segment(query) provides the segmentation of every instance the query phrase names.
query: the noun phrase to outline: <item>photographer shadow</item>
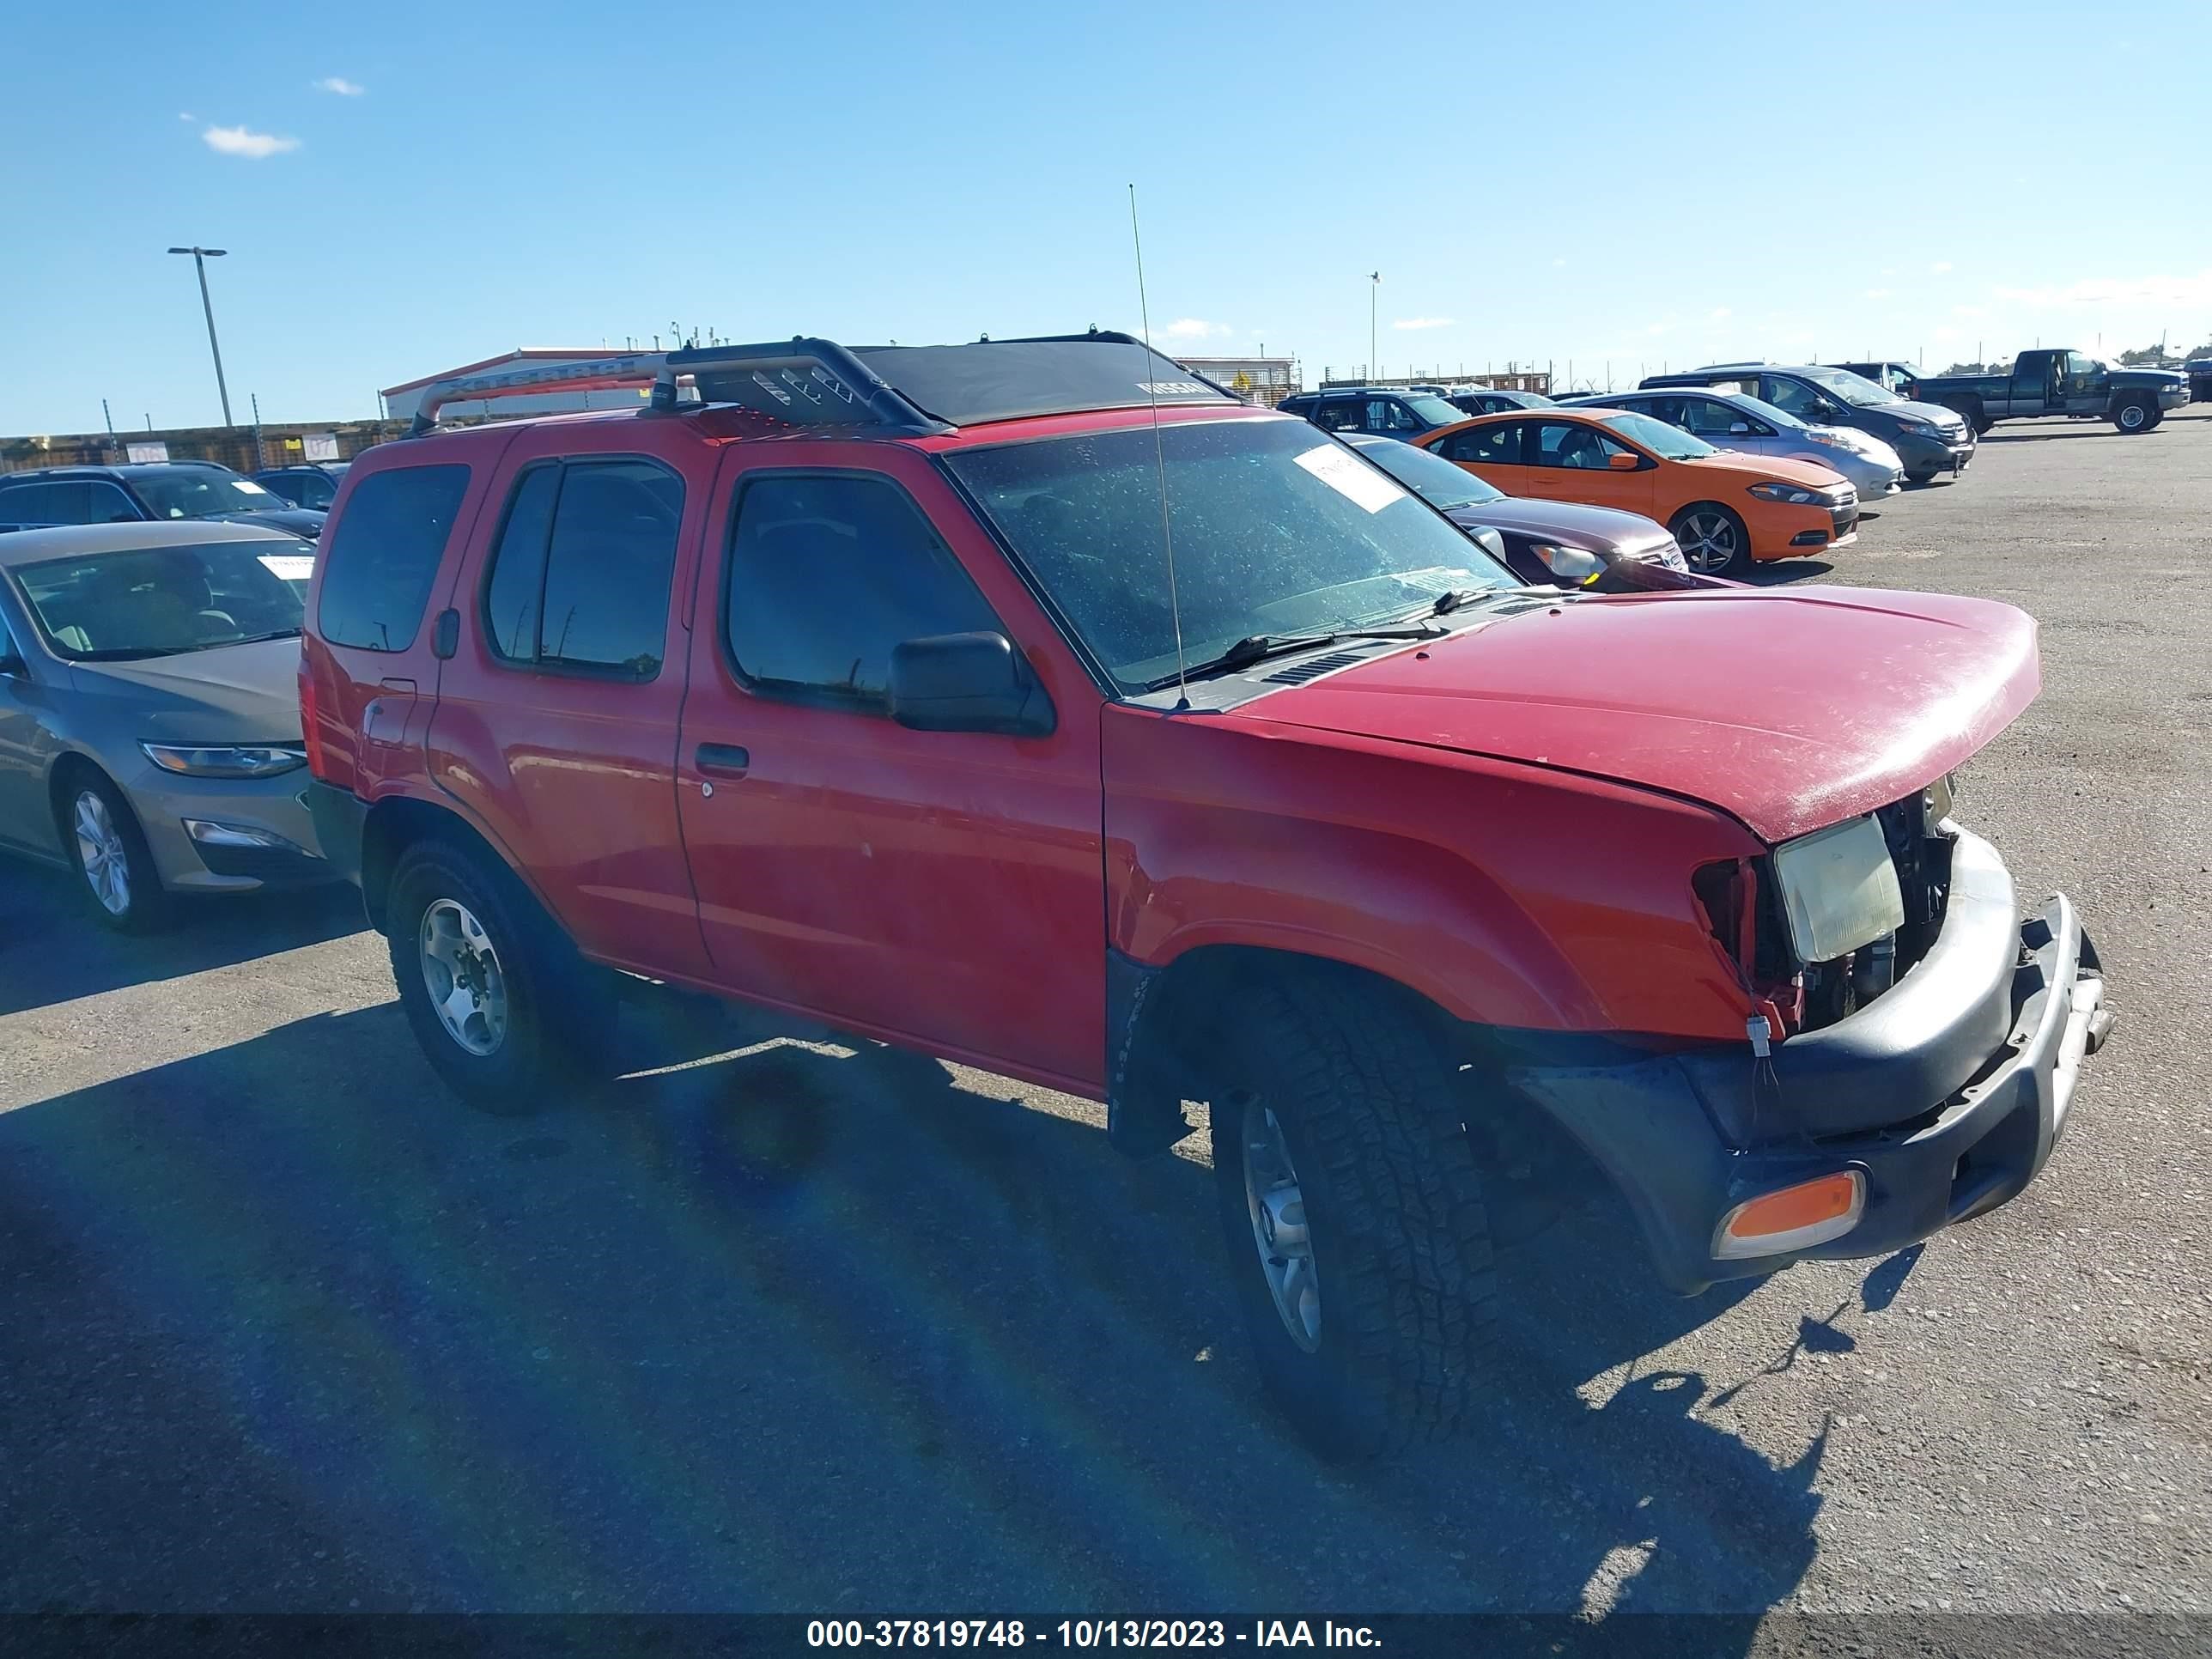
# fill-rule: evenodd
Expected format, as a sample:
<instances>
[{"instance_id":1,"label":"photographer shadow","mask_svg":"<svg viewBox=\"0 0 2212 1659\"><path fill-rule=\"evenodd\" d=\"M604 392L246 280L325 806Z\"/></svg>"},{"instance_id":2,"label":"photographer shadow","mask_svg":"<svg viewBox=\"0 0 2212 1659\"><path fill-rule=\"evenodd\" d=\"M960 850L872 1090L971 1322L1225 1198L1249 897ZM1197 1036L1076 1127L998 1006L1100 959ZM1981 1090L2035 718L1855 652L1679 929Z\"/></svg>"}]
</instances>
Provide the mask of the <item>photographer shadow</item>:
<instances>
[{"instance_id":1,"label":"photographer shadow","mask_svg":"<svg viewBox=\"0 0 2212 1659\"><path fill-rule=\"evenodd\" d=\"M869 1043L670 1000L626 1018L631 1075L507 1119L462 1109L429 1075L393 1005L296 1022L243 1042L23 1107L0 1118L0 1249L19 1267L0 1356L11 1402L1 1495L29 1527L0 1570L0 1608L331 1610L933 1612L1516 1611L1602 1619L1613 1609L1757 1612L1786 1597L1811 1561L1821 1439L1781 1468L1699 1415L1703 1383L1644 1359L1746 1293L1668 1299L1626 1261L1636 1241L1593 1212L1503 1255L1504 1352L1489 1413L1462 1441L1382 1469L1322 1465L1270 1410L1230 1304L1209 1170L1184 1155L1132 1163L1109 1151L1090 1104Z\"/></svg>"}]
</instances>

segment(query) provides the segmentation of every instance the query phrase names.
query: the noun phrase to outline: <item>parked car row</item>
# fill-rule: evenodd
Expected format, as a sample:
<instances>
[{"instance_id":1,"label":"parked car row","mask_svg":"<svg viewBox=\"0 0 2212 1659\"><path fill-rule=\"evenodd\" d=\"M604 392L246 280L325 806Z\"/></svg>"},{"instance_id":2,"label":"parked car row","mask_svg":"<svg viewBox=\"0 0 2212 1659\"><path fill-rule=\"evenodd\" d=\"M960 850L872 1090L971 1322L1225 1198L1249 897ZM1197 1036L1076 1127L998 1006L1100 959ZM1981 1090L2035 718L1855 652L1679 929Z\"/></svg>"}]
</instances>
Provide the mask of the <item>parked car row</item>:
<instances>
[{"instance_id":1,"label":"parked car row","mask_svg":"<svg viewBox=\"0 0 2212 1659\"><path fill-rule=\"evenodd\" d=\"M1662 1282L1684 1292L1811 1258L1882 1255L2017 1195L2051 1156L2111 1021L2095 950L2063 896L2020 921L2013 877L1956 804L1953 779L2037 694L2035 624L2008 605L1938 595L1744 587L1698 574L1729 533L1747 551L1849 538L1856 495L1837 473L1785 458L1725 453L1641 411L1536 407L1439 422L1412 447L1245 405L1123 334L856 350L806 337L578 364L579 380L651 385L640 409L440 430L441 400L502 395L497 376L429 390L416 434L368 451L341 480L303 607L249 526L136 524L0 537L0 835L72 868L94 912L121 926L149 892L223 882L225 860L309 853L359 886L416 1040L458 1095L507 1112L573 1087L604 1066L620 975L738 1000L1103 1101L1112 1147L1157 1154L1194 1133L1184 1103L1202 1101L1234 1291L1273 1396L1329 1452L1373 1455L1443 1437L1480 1416L1503 1364L1491 1217L1566 1170L1591 1171L1633 1218ZM246 683L296 665L296 703L270 708ZM1634 511L1588 504L1596 481Z\"/></svg>"}]
</instances>

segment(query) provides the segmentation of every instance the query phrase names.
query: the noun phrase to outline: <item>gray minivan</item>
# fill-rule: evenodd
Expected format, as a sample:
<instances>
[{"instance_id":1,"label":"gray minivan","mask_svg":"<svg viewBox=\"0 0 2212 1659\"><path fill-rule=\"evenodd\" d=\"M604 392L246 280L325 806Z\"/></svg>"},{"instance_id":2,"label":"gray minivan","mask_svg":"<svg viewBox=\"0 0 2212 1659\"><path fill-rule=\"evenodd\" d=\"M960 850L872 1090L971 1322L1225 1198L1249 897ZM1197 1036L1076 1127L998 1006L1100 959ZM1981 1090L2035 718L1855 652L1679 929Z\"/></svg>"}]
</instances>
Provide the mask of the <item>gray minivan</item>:
<instances>
[{"instance_id":1,"label":"gray minivan","mask_svg":"<svg viewBox=\"0 0 2212 1659\"><path fill-rule=\"evenodd\" d=\"M1909 482L1925 484L1942 471L1961 474L1975 453L1977 438L1969 425L1954 411L1939 405L1910 402L1882 386L1848 371L1817 366L1780 366L1761 362L1712 365L1695 371L1649 377L1639 383L1642 390L1696 386L1741 392L1814 426L1851 427L1879 439L1898 451Z\"/></svg>"}]
</instances>

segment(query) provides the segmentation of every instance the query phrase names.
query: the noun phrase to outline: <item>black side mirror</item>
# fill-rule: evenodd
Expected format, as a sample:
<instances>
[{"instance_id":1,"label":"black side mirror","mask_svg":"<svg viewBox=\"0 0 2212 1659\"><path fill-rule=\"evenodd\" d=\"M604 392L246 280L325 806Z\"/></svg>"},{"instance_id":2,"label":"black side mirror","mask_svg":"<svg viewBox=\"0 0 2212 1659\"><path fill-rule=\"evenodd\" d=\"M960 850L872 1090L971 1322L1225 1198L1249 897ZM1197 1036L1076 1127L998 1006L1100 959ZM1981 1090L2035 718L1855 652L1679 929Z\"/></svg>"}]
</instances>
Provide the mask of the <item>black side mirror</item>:
<instances>
[{"instance_id":1,"label":"black side mirror","mask_svg":"<svg viewBox=\"0 0 2212 1659\"><path fill-rule=\"evenodd\" d=\"M10 646L0 646L0 678L28 678L28 670L27 661Z\"/></svg>"},{"instance_id":2,"label":"black side mirror","mask_svg":"<svg viewBox=\"0 0 2212 1659\"><path fill-rule=\"evenodd\" d=\"M1054 707L1006 635L994 632L972 632L908 640L894 647L890 663L888 712L897 723L915 730L993 732L1019 736L1050 734L1057 724Z\"/></svg>"}]
</instances>

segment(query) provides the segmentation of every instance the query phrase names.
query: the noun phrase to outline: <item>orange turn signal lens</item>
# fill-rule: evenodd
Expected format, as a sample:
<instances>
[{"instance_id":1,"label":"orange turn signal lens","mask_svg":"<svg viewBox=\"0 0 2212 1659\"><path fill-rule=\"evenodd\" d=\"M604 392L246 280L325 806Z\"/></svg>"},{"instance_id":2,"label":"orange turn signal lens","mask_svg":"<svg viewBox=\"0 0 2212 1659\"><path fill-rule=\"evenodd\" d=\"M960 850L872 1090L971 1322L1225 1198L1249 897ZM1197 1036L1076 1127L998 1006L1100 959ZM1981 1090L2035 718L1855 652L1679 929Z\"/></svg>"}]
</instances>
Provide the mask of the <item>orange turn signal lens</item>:
<instances>
[{"instance_id":1,"label":"orange turn signal lens","mask_svg":"<svg viewBox=\"0 0 2212 1659\"><path fill-rule=\"evenodd\" d=\"M1806 1249L1838 1237L1856 1224L1864 1210L1865 1186L1863 1173L1855 1170L1825 1176L1750 1200L1732 1208L1716 1231L1713 1255L1721 1259L1763 1256Z\"/></svg>"}]
</instances>

